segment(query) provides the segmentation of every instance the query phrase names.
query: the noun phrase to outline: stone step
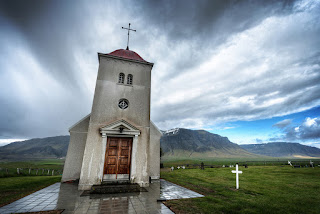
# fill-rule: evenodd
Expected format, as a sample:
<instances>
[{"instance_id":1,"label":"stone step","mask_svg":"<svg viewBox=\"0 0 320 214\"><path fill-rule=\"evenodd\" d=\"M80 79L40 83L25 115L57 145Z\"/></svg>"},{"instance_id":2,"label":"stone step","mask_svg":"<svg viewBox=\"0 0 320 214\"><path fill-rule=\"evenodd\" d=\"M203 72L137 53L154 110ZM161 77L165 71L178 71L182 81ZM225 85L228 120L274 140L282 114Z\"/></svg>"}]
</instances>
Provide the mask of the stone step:
<instances>
[{"instance_id":1,"label":"stone step","mask_svg":"<svg viewBox=\"0 0 320 214\"><path fill-rule=\"evenodd\" d=\"M90 194L108 194L121 193L140 192L140 186L137 184L104 184L102 185L95 185L91 187Z\"/></svg>"},{"instance_id":2,"label":"stone step","mask_svg":"<svg viewBox=\"0 0 320 214\"><path fill-rule=\"evenodd\" d=\"M128 180L104 180L101 185L110 185L115 184L113 185L122 184L128 184L132 183Z\"/></svg>"}]
</instances>

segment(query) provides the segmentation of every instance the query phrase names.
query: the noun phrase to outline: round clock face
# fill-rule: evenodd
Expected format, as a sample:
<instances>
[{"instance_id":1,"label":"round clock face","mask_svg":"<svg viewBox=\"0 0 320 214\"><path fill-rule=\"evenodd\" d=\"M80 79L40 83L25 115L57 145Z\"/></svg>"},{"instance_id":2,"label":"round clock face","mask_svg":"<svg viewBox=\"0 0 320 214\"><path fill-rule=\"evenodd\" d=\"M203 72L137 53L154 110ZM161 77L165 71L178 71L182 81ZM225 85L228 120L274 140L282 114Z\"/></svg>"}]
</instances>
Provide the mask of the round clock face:
<instances>
[{"instance_id":1,"label":"round clock face","mask_svg":"<svg viewBox=\"0 0 320 214\"><path fill-rule=\"evenodd\" d=\"M124 99L120 99L118 104L119 108L124 109L128 108L129 104L128 100Z\"/></svg>"}]
</instances>

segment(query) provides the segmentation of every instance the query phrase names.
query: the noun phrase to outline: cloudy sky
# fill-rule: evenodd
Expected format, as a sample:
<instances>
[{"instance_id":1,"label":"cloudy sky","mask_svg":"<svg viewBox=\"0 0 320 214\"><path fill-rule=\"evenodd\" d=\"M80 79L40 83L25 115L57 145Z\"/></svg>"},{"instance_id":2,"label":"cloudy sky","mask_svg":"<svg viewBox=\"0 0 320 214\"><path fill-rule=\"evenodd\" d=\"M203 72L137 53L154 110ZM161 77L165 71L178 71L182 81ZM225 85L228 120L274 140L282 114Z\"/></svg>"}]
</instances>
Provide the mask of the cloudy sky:
<instances>
[{"instance_id":1,"label":"cloudy sky","mask_svg":"<svg viewBox=\"0 0 320 214\"><path fill-rule=\"evenodd\" d=\"M68 128L91 111L94 89L98 66L97 52L106 53L126 47L127 32L121 29L130 23L137 32L130 35L130 49L140 54L145 60L155 63L152 73L152 87L151 118L158 127L163 130L178 127L197 129L203 129L229 137L234 143L263 143L271 141L290 141L320 147L320 0L278 1L201 1L61 1L33 1L0 0L0 144L14 140L61 135L68 135Z\"/></svg>"}]
</instances>

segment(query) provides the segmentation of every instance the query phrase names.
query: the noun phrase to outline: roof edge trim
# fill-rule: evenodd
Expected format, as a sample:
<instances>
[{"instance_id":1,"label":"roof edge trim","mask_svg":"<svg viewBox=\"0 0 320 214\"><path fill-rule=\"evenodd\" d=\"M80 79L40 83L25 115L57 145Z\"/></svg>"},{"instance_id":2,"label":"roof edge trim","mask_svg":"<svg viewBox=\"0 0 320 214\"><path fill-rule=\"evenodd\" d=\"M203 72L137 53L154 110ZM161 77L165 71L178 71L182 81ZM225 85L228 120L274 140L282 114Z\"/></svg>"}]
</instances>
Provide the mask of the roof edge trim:
<instances>
[{"instance_id":1,"label":"roof edge trim","mask_svg":"<svg viewBox=\"0 0 320 214\"><path fill-rule=\"evenodd\" d=\"M151 63L146 61L142 61L130 59L120 57L107 54L99 53L98 51L98 59L100 63L100 58L101 56L110 58L122 60L132 62L143 64L149 65L153 66L154 64L155 63Z\"/></svg>"}]
</instances>

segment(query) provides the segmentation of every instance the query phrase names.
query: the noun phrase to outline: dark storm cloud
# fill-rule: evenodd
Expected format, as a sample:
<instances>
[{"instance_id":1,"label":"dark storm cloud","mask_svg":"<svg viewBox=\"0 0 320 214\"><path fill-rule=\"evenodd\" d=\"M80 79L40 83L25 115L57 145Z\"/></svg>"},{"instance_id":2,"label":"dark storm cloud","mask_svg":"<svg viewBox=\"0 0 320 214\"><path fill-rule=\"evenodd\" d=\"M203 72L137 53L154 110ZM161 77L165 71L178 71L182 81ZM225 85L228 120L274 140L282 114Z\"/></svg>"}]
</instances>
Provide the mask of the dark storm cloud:
<instances>
[{"instance_id":1,"label":"dark storm cloud","mask_svg":"<svg viewBox=\"0 0 320 214\"><path fill-rule=\"evenodd\" d=\"M74 50L89 40L90 35L83 33L88 25L84 6L80 1L77 5L70 1L0 1L0 23L2 27L0 43L2 48L0 69L2 70L2 77L1 88L7 88L0 92L1 110L0 138L8 138L17 137L26 138L38 136L48 136L58 134L66 134L68 126L78 117L88 112L91 93L83 86L77 69ZM31 91L32 95L27 98L24 88ZM17 70L11 68L18 62L22 64L16 66ZM65 119L68 108L70 115ZM23 81L17 83L17 78ZM21 86L21 92L16 91ZM30 66L34 63L38 65ZM34 71L39 68L39 72ZM20 50L23 54L19 55ZM71 105L65 102L73 103ZM32 62L29 60L37 60Z\"/></svg>"},{"instance_id":2,"label":"dark storm cloud","mask_svg":"<svg viewBox=\"0 0 320 214\"><path fill-rule=\"evenodd\" d=\"M119 48L126 48L126 32L120 29L130 22L137 31L130 38L130 48L138 52L144 58L155 63L152 73L152 118L161 129L176 127L194 127L199 128L216 123L234 120L252 120L288 114L313 107L320 104L319 43L319 4L313 1L112 1L12 1L0 1L0 71L0 138L25 138L67 134L67 128L90 111L98 63L96 53L112 51Z\"/></svg>"},{"instance_id":3,"label":"dark storm cloud","mask_svg":"<svg viewBox=\"0 0 320 214\"><path fill-rule=\"evenodd\" d=\"M320 33L319 24L319 3L307 1L299 1L294 7L290 7L282 13L271 15L267 13L260 16L263 21L254 24L251 28L237 34L231 33L228 41L216 48L217 53L205 58L205 62L196 61L197 65L188 74L184 72L182 77L176 77L174 81L169 79L170 73L164 78L168 78L169 82L163 90L167 97L166 109L170 109L170 118L176 121L182 121L187 114L199 121L203 126L220 121L245 120L254 120L284 115L300 111L319 105L320 95L320 78L319 37ZM174 87L168 87L169 83L177 87L185 90L179 93L171 90ZM161 114L154 117L156 121L163 121ZM156 112L160 111L161 106L156 106ZM163 124L171 124L167 119ZM193 81L188 82L188 78Z\"/></svg>"},{"instance_id":4,"label":"dark storm cloud","mask_svg":"<svg viewBox=\"0 0 320 214\"><path fill-rule=\"evenodd\" d=\"M43 1L39 0L31 1L20 1L15 0L11 1L1 1L0 6L1 13L5 20L15 27L17 30L26 41L28 47L35 56L53 77L72 88L82 89L78 85L75 71L71 62L73 56L72 48L75 42L84 43L86 39L86 34L82 34L85 28L85 20L81 14L83 8L80 1L78 5L70 1L63 2L63 6L60 1Z\"/></svg>"},{"instance_id":5,"label":"dark storm cloud","mask_svg":"<svg viewBox=\"0 0 320 214\"><path fill-rule=\"evenodd\" d=\"M141 26L147 28L149 32L156 28L159 34L165 34L169 40L171 44L181 44L186 40L190 47L183 53L183 57L175 58L175 63L171 69L170 75L163 76L170 79L173 75L179 75L183 73L185 69L193 67L204 61L208 60L208 56L215 52L215 48L223 43L232 35L236 33L241 32L258 24L267 17L275 15L284 15L291 12L295 1L238 1L234 0L226 1L213 0L187 1L148 1L146 0L134 7L136 14L142 14L144 18L140 20L146 23ZM168 51L178 51L173 48Z\"/></svg>"},{"instance_id":6,"label":"dark storm cloud","mask_svg":"<svg viewBox=\"0 0 320 214\"><path fill-rule=\"evenodd\" d=\"M197 38L202 42L208 42L210 43L223 40L229 34L242 31L257 24L263 19L268 16L288 13L291 11L295 1L238 1L234 0L228 1L213 0L201 1L155 1L141 1L136 8L153 27L158 28L165 32L170 37L172 42L181 42L182 39L190 39ZM212 38L212 31L216 32L215 38ZM209 45L208 43L204 45Z\"/></svg>"},{"instance_id":7,"label":"dark storm cloud","mask_svg":"<svg viewBox=\"0 0 320 214\"><path fill-rule=\"evenodd\" d=\"M121 5L116 2L98 1L18 1L0 1L0 23L1 27L0 36L0 78L1 82L0 87L0 138L21 138L42 137L54 135L67 134L69 127L90 112L98 64L97 52L108 52L120 47L118 40L121 36L115 36L114 30L120 35L121 25L128 22L126 16L122 15L123 21L117 18L117 9L126 10L125 4ZM121 32L125 38L125 32Z\"/></svg>"}]
</instances>

